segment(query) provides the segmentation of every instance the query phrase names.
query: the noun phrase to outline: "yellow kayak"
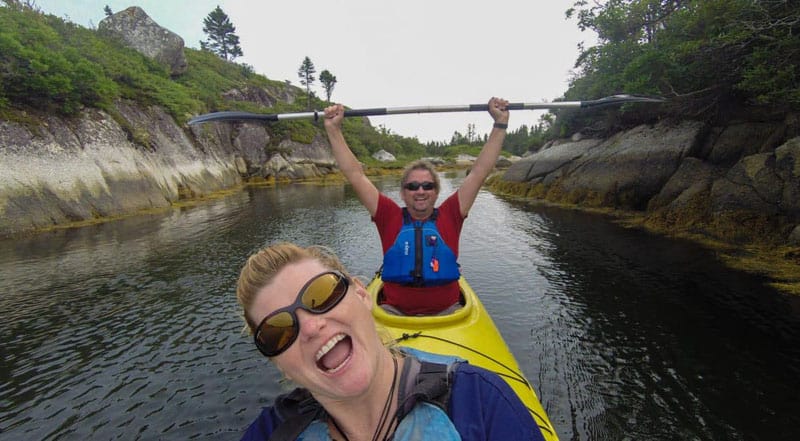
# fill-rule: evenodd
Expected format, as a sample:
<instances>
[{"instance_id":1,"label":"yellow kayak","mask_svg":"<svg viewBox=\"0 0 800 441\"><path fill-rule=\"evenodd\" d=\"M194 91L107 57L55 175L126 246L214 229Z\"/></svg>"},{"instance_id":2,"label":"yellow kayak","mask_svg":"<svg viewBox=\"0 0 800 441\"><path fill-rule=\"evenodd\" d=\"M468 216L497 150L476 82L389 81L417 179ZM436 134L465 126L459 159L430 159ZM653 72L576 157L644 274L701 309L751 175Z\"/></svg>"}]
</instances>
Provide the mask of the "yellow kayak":
<instances>
[{"instance_id":1,"label":"yellow kayak","mask_svg":"<svg viewBox=\"0 0 800 441\"><path fill-rule=\"evenodd\" d=\"M463 277L459 281L465 302L464 306L451 314L440 316L403 316L390 314L377 305L377 299L383 284L378 275L369 284L367 288L374 300L373 316L396 340L407 336L399 342L400 345L435 353L456 356L467 360L470 364L482 367L500 375L512 388L531 412L547 441L557 441L558 437L531 385L525 378L516 361L492 320L475 293Z\"/></svg>"}]
</instances>

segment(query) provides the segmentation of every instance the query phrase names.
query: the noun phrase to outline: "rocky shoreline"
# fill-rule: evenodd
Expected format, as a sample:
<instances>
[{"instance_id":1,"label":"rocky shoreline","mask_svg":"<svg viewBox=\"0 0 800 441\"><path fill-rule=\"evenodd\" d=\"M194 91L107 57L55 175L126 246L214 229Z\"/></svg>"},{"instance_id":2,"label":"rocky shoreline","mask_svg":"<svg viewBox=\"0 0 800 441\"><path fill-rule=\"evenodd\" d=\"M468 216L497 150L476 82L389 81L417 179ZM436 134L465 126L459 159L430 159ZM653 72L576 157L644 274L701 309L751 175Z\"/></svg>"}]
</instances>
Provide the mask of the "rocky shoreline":
<instances>
[{"instance_id":1,"label":"rocky shoreline","mask_svg":"<svg viewBox=\"0 0 800 441\"><path fill-rule=\"evenodd\" d=\"M644 228L667 236L688 238L715 249L730 266L767 275L774 280L773 287L800 295L800 137L785 135L797 133L797 116L792 116L782 121L764 122L735 122L718 128L694 121L661 122L653 125L642 125L606 139L584 139L579 136L552 142L539 151L516 162L500 177L491 181L494 190L530 200L610 213L628 225Z\"/></svg>"},{"instance_id":2,"label":"rocky shoreline","mask_svg":"<svg viewBox=\"0 0 800 441\"><path fill-rule=\"evenodd\" d=\"M65 119L47 115L30 115L35 125L0 120L0 224L0 237L9 237L67 224L82 223L165 207L178 202L202 197L241 185L247 179L258 176L261 180L300 179L323 176L332 173L335 163L326 142L319 136L309 145L282 140L279 148L283 153L268 155L265 146L270 139L263 127L251 124L212 124L200 126L180 126L159 107L142 108L133 103L121 101L116 106L116 118L101 110L87 109L77 118ZM124 117L124 125L117 121Z\"/></svg>"}]
</instances>

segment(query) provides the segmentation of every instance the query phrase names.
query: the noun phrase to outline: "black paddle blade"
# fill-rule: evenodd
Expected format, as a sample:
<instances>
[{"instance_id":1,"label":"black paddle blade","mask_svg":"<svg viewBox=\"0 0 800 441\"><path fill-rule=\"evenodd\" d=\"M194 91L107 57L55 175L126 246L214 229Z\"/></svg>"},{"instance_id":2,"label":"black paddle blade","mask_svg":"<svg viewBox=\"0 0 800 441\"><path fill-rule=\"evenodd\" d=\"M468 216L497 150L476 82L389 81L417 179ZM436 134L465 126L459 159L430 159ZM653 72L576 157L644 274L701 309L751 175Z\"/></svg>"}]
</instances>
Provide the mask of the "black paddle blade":
<instances>
[{"instance_id":1,"label":"black paddle blade","mask_svg":"<svg viewBox=\"0 0 800 441\"><path fill-rule=\"evenodd\" d=\"M583 101L580 107L585 108L596 107L628 103L658 103L666 101L665 98L640 95L621 94L606 97L595 100Z\"/></svg>"},{"instance_id":2,"label":"black paddle blade","mask_svg":"<svg viewBox=\"0 0 800 441\"><path fill-rule=\"evenodd\" d=\"M191 125L209 122L220 121L265 121L269 122L274 121L278 121L278 114L262 114L239 111L221 111L200 115L189 120L187 124Z\"/></svg>"}]
</instances>

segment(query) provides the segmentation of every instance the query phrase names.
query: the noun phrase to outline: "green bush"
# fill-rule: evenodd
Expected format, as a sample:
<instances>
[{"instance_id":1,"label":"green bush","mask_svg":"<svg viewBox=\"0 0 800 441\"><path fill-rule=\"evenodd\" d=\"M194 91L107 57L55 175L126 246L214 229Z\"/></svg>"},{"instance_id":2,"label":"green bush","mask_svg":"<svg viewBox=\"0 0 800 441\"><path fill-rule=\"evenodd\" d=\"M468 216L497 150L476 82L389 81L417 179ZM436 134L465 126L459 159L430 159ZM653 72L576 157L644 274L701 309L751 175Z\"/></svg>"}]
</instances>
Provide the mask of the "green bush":
<instances>
[{"instance_id":1,"label":"green bush","mask_svg":"<svg viewBox=\"0 0 800 441\"><path fill-rule=\"evenodd\" d=\"M75 113L82 105L100 106L109 102L108 98L116 92L114 84L102 75L100 66L82 56L76 48L67 46L61 37L48 23L44 16L28 11L17 11L7 8L0 8L0 63L3 67L0 73L0 105L6 106L16 103L68 115Z\"/></svg>"}]
</instances>

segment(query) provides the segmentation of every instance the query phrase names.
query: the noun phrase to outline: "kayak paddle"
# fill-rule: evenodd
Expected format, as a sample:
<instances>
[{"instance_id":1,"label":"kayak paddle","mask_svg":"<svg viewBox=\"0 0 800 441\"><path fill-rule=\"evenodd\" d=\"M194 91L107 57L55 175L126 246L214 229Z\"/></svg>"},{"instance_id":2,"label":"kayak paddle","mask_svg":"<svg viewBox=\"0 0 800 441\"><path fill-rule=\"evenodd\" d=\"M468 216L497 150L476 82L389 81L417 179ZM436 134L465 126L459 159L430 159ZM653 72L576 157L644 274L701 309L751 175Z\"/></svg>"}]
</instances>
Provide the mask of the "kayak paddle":
<instances>
[{"instance_id":1,"label":"kayak paddle","mask_svg":"<svg viewBox=\"0 0 800 441\"><path fill-rule=\"evenodd\" d=\"M594 100L582 101L565 101L546 103L508 103L508 110L572 108L593 108L618 104L643 102L650 103L664 102L664 98L635 95L614 95ZM323 111L299 112L276 114L263 114L239 111L221 111L200 115L189 120L190 125L216 121L257 121L272 122L296 119L312 119L316 121L325 116ZM344 117L378 116L400 114L457 112L488 111L488 104L471 104L467 105L433 106L355 109L345 110Z\"/></svg>"}]
</instances>

